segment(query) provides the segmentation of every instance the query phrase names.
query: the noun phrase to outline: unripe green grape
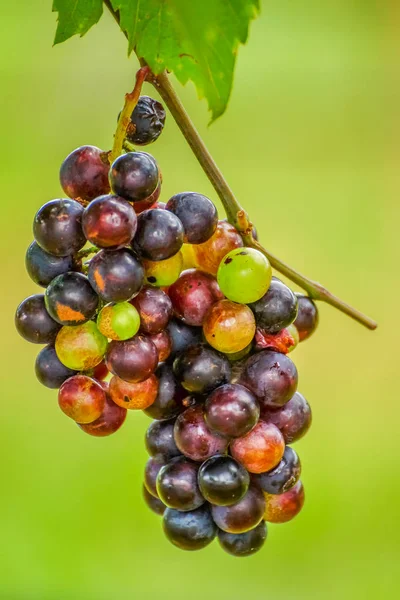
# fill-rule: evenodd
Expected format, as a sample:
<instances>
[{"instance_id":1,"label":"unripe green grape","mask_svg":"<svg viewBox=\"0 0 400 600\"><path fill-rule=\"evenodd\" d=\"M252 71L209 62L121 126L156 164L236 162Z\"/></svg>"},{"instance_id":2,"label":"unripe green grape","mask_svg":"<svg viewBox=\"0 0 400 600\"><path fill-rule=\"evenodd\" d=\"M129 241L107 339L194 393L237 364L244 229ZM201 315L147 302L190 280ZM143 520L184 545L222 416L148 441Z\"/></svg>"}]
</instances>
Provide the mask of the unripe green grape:
<instances>
[{"instance_id":1,"label":"unripe green grape","mask_svg":"<svg viewBox=\"0 0 400 600\"><path fill-rule=\"evenodd\" d=\"M183 268L183 257L180 251L168 259L157 261L143 260L142 263L145 270L145 279L147 283L157 287L167 287L173 284L178 278Z\"/></svg>"},{"instance_id":2,"label":"unripe green grape","mask_svg":"<svg viewBox=\"0 0 400 600\"><path fill-rule=\"evenodd\" d=\"M107 339L98 329L96 323L89 321L81 325L75 326L66 326L62 327L57 336L55 346L57 356L64 365L71 369L79 371L85 371L91 369L100 363L102 360L107 348Z\"/></svg>"},{"instance_id":3,"label":"unripe green grape","mask_svg":"<svg viewBox=\"0 0 400 600\"><path fill-rule=\"evenodd\" d=\"M269 287L272 276L271 266L268 260L262 253L255 249L251 248L236 248L228 253L222 260L218 269L217 277L218 283L223 293L229 300L243 304L247 304L257 301L265 294Z\"/></svg>"},{"instance_id":4,"label":"unripe green grape","mask_svg":"<svg viewBox=\"0 0 400 600\"><path fill-rule=\"evenodd\" d=\"M116 341L126 340L132 337L138 332L140 325L140 317L136 308L128 302L122 302L118 303L110 303L103 307L98 316L97 321L97 325L100 332L106 337Z\"/></svg>"}]
</instances>

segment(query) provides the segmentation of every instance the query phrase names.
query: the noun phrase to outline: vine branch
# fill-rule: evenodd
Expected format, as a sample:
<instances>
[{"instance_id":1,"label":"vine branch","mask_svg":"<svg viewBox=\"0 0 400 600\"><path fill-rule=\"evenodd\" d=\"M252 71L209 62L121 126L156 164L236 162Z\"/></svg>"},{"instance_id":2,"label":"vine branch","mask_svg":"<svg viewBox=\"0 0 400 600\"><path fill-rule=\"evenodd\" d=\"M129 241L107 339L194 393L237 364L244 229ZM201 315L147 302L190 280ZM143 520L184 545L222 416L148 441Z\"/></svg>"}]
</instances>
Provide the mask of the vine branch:
<instances>
[{"instance_id":1,"label":"vine branch","mask_svg":"<svg viewBox=\"0 0 400 600\"><path fill-rule=\"evenodd\" d=\"M200 136L174 89L166 72L156 75L152 73L144 60L140 58L141 68L138 73L142 72L143 68L147 68L145 77L156 89L165 103L190 147L221 200L229 220L241 234L245 244L260 251L269 259L271 266L307 292L312 299L322 301L334 307L371 330L376 329L377 323L372 319L349 305L333 294L320 284L306 277L265 249L252 235L252 225L247 214L241 206ZM103 0L105 4L118 24L120 25L119 12L114 10L109 0ZM118 148L122 152L123 138L121 144L118 140ZM113 147L116 148L116 139Z\"/></svg>"}]
</instances>

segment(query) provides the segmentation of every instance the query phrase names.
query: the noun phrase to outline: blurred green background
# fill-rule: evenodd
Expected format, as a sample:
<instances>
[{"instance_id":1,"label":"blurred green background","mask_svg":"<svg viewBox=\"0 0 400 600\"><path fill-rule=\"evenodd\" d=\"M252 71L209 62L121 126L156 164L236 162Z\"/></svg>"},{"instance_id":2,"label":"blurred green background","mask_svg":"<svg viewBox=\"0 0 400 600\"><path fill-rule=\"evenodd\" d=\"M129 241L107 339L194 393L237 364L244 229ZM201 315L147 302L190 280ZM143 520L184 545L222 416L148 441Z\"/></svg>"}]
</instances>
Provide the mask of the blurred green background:
<instances>
[{"instance_id":1,"label":"blurred green background","mask_svg":"<svg viewBox=\"0 0 400 600\"><path fill-rule=\"evenodd\" d=\"M275 253L380 321L374 334L329 307L322 305L320 331L293 354L300 374L300 390L309 399L314 411L313 429L296 447L302 459L307 498L303 513L289 525L271 526L265 550L243 562L222 553L217 543L199 553L182 553L164 539L158 518L147 510L141 499L142 472L146 457L142 440L149 419L133 412L121 432L107 439L87 437L58 410L56 392L39 386L32 369L39 348L24 342L14 331L13 314L17 303L36 290L24 270L24 252L30 242L33 214L44 202L61 194L57 176L61 161L75 147L87 143L109 148L124 93L132 87L137 62L126 58L126 42L108 14L86 37L52 48L56 16L50 12L50 1L1 2L0 73L0 147L2 294L1 393L0 598L8 600L54 600L199 599L226 600L277 598L284 600L397 598L399 550L399 466L398 331L397 318L400 287L398 263L399 182L397 133L400 93L397 40L399 16L395 1L362 0L269 0L251 30L250 43L240 50L232 98L226 115L209 128L205 102L198 101L192 84L178 90L227 179L256 223L263 243ZM189 189L216 196L170 117L163 135L152 149L164 173L163 201L176 192Z\"/></svg>"}]
</instances>

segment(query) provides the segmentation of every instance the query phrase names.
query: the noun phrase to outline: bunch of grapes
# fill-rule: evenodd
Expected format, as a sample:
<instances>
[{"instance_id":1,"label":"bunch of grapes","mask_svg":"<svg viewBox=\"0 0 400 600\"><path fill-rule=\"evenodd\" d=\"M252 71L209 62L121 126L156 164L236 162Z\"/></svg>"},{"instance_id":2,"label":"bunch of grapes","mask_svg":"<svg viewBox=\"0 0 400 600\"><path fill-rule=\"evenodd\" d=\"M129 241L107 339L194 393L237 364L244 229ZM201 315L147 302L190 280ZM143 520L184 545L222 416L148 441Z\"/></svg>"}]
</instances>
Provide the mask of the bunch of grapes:
<instances>
[{"instance_id":1,"label":"bunch of grapes","mask_svg":"<svg viewBox=\"0 0 400 600\"><path fill-rule=\"evenodd\" d=\"M31 279L45 290L23 300L16 312L16 329L26 341L45 345L36 359L35 372L41 384L58 390L59 408L87 434L106 437L122 427L128 410L142 410L153 420L146 433L146 447L150 456L145 468L143 494L148 507L163 517L164 533L173 544L185 550L200 550L217 537L222 548L234 556L245 556L260 550L267 536L266 522L283 523L296 516L304 503L300 458L290 445L300 439L311 425L311 410L305 398L297 391L298 373L288 354L313 333L319 320L316 306L310 298L293 292L271 273L270 263L261 252L244 246L241 236L231 224L219 218L214 204L202 194L193 192L176 193L166 204L160 203L161 174L155 159L147 152L131 151L121 155L110 166L108 153L90 145L74 150L61 164L60 181L67 198L51 200L38 209L33 226L34 240L26 253L26 267ZM159 138L166 116L160 103L142 96L132 115L127 137L130 143L143 146Z\"/></svg>"}]
</instances>

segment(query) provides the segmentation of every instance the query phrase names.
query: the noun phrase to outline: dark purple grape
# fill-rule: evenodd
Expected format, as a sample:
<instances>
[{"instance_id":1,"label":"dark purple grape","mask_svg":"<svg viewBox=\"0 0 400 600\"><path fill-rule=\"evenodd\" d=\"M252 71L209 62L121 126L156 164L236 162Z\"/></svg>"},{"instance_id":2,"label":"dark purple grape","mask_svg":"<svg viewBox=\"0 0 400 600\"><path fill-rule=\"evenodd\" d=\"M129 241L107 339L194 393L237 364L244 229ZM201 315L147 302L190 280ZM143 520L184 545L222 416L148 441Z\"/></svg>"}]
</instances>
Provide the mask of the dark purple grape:
<instances>
[{"instance_id":1,"label":"dark purple grape","mask_svg":"<svg viewBox=\"0 0 400 600\"><path fill-rule=\"evenodd\" d=\"M194 510L202 505L205 501L197 484L198 466L186 458L181 456L173 459L161 469L158 475L156 484L158 495L167 507L176 509L182 511L189 511Z\"/></svg>"},{"instance_id":2,"label":"dark purple grape","mask_svg":"<svg viewBox=\"0 0 400 600\"><path fill-rule=\"evenodd\" d=\"M166 465L166 460L162 456L158 455L153 457L150 457L146 463L144 477L144 485L149 493L158 499L156 484L157 477L162 467Z\"/></svg>"},{"instance_id":3,"label":"dark purple grape","mask_svg":"<svg viewBox=\"0 0 400 600\"><path fill-rule=\"evenodd\" d=\"M145 437L145 443L147 451L152 457L159 454L166 458L168 460L178 456L181 454L175 443L174 436L174 421L153 421L148 428Z\"/></svg>"},{"instance_id":4,"label":"dark purple grape","mask_svg":"<svg viewBox=\"0 0 400 600\"><path fill-rule=\"evenodd\" d=\"M23 300L16 310L15 319L15 325L18 332L25 340L33 343L46 344L53 342L57 334L61 327L57 322L53 320L47 311L45 305L44 294L35 294Z\"/></svg>"},{"instance_id":5,"label":"dark purple grape","mask_svg":"<svg viewBox=\"0 0 400 600\"><path fill-rule=\"evenodd\" d=\"M185 324L181 321L176 319L171 319L167 326L167 330L172 340L172 344L171 357L175 357L180 353L185 351L189 347L200 343L202 339L202 329L200 328L192 327Z\"/></svg>"},{"instance_id":6,"label":"dark purple grape","mask_svg":"<svg viewBox=\"0 0 400 600\"><path fill-rule=\"evenodd\" d=\"M31 279L38 285L45 287L57 276L70 271L74 270L75 264L72 256L55 256L42 249L36 241L33 241L28 248L25 259L26 270Z\"/></svg>"},{"instance_id":7,"label":"dark purple grape","mask_svg":"<svg viewBox=\"0 0 400 600\"><path fill-rule=\"evenodd\" d=\"M150 196L156 189L159 182L159 170L156 161L150 154L143 152L130 152L120 156L112 164L109 176L111 187L114 193L132 202L144 200Z\"/></svg>"},{"instance_id":8,"label":"dark purple grape","mask_svg":"<svg viewBox=\"0 0 400 600\"><path fill-rule=\"evenodd\" d=\"M228 533L244 533L257 526L262 520L265 509L265 500L262 491L254 485L251 485L245 495L235 504L228 506L220 506L212 505L211 510L212 516L214 521L219 528Z\"/></svg>"},{"instance_id":9,"label":"dark purple grape","mask_svg":"<svg viewBox=\"0 0 400 600\"><path fill-rule=\"evenodd\" d=\"M237 557L244 557L252 555L261 549L264 544L267 537L267 529L266 524L262 521L254 528L244 533L238 534L229 533L219 530L218 534L218 538L220 545L227 553Z\"/></svg>"},{"instance_id":10,"label":"dark purple grape","mask_svg":"<svg viewBox=\"0 0 400 600\"><path fill-rule=\"evenodd\" d=\"M298 375L296 367L290 358L284 354L272 351L266 350L256 354L248 359L242 372L239 383L243 385L252 391L258 399L262 408L267 406L278 407L283 405L290 400L297 388L298 379Z\"/></svg>"},{"instance_id":11,"label":"dark purple grape","mask_svg":"<svg viewBox=\"0 0 400 600\"><path fill-rule=\"evenodd\" d=\"M213 521L210 511L206 504L193 511L182 512L175 509L167 508L164 514L163 521L163 525L164 533L171 543L181 549L191 551L202 549L213 541L217 532L217 528Z\"/></svg>"},{"instance_id":12,"label":"dark purple grape","mask_svg":"<svg viewBox=\"0 0 400 600\"><path fill-rule=\"evenodd\" d=\"M108 178L109 169L110 167L107 153L94 146L83 146L70 153L62 163L60 171L60 182L63 189L69 197L87 202L99 196L108 192L110 188Z\"/></svg>"},{"instance_id":13,"label":"dark purple grape","mask_svg":"<svg viewBox=\"0 0 400 600\"><path fill-rule=\"evenodd\" d=\"M187 324L193 326L202 326L208 311L216 302L224 298L216 280L214 277L197 269L189 269L182 273L175 283L170 286L168 292L176 316Z\"/></svg>"},{"instance_id":14,"label":"dark purple grape","mask_svg":"<svg viewBox=\"0 0 400 600\"><path fill-rule=\"evenodd\" d=\"M172 367L169 364L165 363L158 366L156 373L159 382L158 393L156 399L149 407L144 410L145 414L154 419L162 421L176 417L181 412L186 409L182 402L187 393L178 383L173 373Z\"/></svg>"},{"instance_id":15,"label":"dark purple grape","mask_svg":"<svg viewBox=\"0 0 400 600\"><path fill-rule=\"evenodd\" d=\"M166 507L164 503L160 500L149 493L145 486L143 484L142 492L144 501L150 510L161 517L165 513Z\"/></svg>"},{"instance_id":16,"label":"dark purple grape","mask_svg":"<svg viewBox=\"0 0 400 600\"><path fill-rule=\"evenodd\" d=\"M158 359L160 363L166 361L169 357L171 353L172 344L171 339L167 331L165 330L156 334L148 335L149 339L153 342L157 349L158 355Z\"/></svg>"},{"instance_id":17,"label":"dark purple grape","mask_svg":"<svg viewBox=\"0 0 400 600\"><path fill-rule=\"evenodd\" d=\"M56 199L48 202L41 207L35 216L33 224L33 232L36 242L47 252L56 256L68 256L74 254L84 246L86 241L82 228L82 220L83 208L79 203L74 200L68 199Z\"/></svg>"},{"instance_id":18,"label":"dark purple grape","mask_svg":"<svg viewBox=\"0 0 400 600\"><path fill-rule=\"evenodd\" d=\"M199 486L202 494L207 501L215 505L226 506L234 504L240 500L247 492L250 482L250 478L249 474L243 466L230 456L213 456L204 462L199 469L198 478Z\"/></svg>"},{"instance_id":19,"label":"dark purple grape","mask_svg":"<svg viewBox=\"0 0 400 600\"><path fill-rule=\"evenodd\" d=\"M95 199L88 205L83 214L82 221L83 230L87 240L96 246L103 249L116 249L124 246L129 245L135 234L137 226L137 218L134 210L129 202L118 196L114 195L104 195Z\"/></svg>"},{"instance_id":20,"label":"dark purple grape","mask_svg":"<svg viewBox=\"0 0 400 600\"><path fill-rule=\"evenodd\" d=\"M200 244L209 240L214 233L216 229L218 221L218 214L215 206L207 197L201 194L193 192L185 192L174 195L167 203L166 209L176 215L182 223L184 230L184 242L192 244Z\"/></svg>"},{"instance_id":21,"label":"dark purple grape","mask_svg":"<svg viewBox=\"0 0 400 600\"><path fill-rule=\"evenodd\" d=\"M139 311L141 326L141 331L148 334L156 334L165 329L172 315L172 304L168 295L160 289L146 285L130 303Z\"/></svg>"},{"instance_id":22,"label":"dark purple grape","mask_svg":"<svg viewBox=\"0 0 400 600\"><path fill-rule=\"evenodd\" d=\"M255 480L264 492L275 495L284 493L293 487L299 479L301 474L301 462L296 452L291 447L286 446L283 456L278 465L271 470L254 476Z\"/></svg>"},{"instance_id":23,"label":"dark purple grape","mask_svg":"<svg viewBox=\"0 0 400 600\"><path fill-rule=\"evenodd\" d=\"M181 383L184 388L190 392L201 394L207 393L229 381L231 373L230 363L225 356L204 345L190 346L176 358L173 365L175 375Z\"/></svg>"},{"instance_id":24,"label":"dark purple grape","mask_svg":"<svg viewBox=\"0 0 400 600\"><path fill-rule=\"evenodd\" d=\"M260 413L260 409L257 401L255 397L248 389L241 385L235 384L226 384L214 390L208 398L205 405L205 419L208 426L213 430L225 437L234 438L242 436L248 432L255 426L258 421Z\"/></svg>"},{"instance_id":25,"label":"dark purple grape","mask_svg":"<svg viewBox=\"0 0 400 600\"><path fill-rule=\"evenodd\" d=\"M143 211L138 217L138 222L137 231L133 243L133 248L141 257L154 261L161 261L171 257L179 251L183 243L183 227L179 219L172 213L163 209L156 208Z\"/></svg>"},{"instance_id":26,"label":"dark purple grape","mask_svg":"<svg viewBox=\"0 0 400 600\"><path fill-rule=\"evenodd\" d=\"M201 462L217 454L224 454L227 449L228 441L209 430L204 419L203 408L201 405L196 405L187 409L179 415L175 423L174 432L175 443L180 451L187 457L195 461Z\"/></svg>"},{"instance_id":27,"label":"dark purple grape","mask_svg":"<svg viewBox=\"0 0 400 600\"><path fill-rule=\"evenodd\" d=\"M46 290L45 295L45 302L47 311L53 319L62 325L78 325L84 323L93 318L96 313L99 301L98 296L92 287L87 277L81 273L75 272L69 272L58 276L52 281Z\"/></svg>"},{"instance_id":28,"label":"dark purple grape","mask_svg":"<svg viewBox=\"0 0 400 600\"><path fill-rule=\"evenodd\" d=\"M154 344L144 336L138 335L126 341L111 341L108 347L106 355L106 364L109 371L123 380L130 383L138 383L143 381L150 377L156 369L158 364L158 353Z\"/></svg>"},{"instance_id":29,"label":"dark purple grape","mask_svg":"<svg viewBox=\"0 0 400 600\"><path fill-rule=\"evenodd\" d=\"M157 140L161 133L165 124L166 114L162 104L151 97L143 95L139 99L137 104L131 115L126 137L129 142L136 145L147 145Z\"/></svg>"},{"instance_id":30,"label":"dark purple grape","mask_svg":"<svg viewBox=\"0 0 400 600\"><path fill-rule=\"evenodd\" d=\"M306 434L311 425L312 419L312 414L311 409L307 401L302 394L296 392L290 400L282 407L273 410L266 408L261 411L261 420L272 423L280 429L286 443L289 444L297 441Z\"/></svg>"},{"instance_id":31,"label":"dark purple grape","mask_svg":"<svg viewBox=\"0 0 400 600\"><path fill-rule=\"evenodd\" d=\"M68 368L61 363L58 358L55 349L53 345L48 345L40 351L36 359L35 366L35 371L37 378L42 385L52 389L57 389L70 377L76 374L76 371Z\"/></svg>"},{"instance_id":32,"label":"dark purple grape","mask_svg":"<svg viewBox=\"0 0 400 600\"><path fill-rule=\"evenodd\" d=\"M295 319L297 314L297 297L286 284L275 278L271 282L269 289L260 300L249 305L255 315L257 326L268 333L275 334L292 323Z\"/></svg>"},{"instance_id":33,"label":"dark purple grape","mask_svg":"<svg viewBox=\"0 0 400 600\"><path fill-rule=\"evenodd\" d=\"M91 284L94 289L105 302L122 302L130 299L138 293L142 286L144 278L144 271L141 264L130 250L126 249L122 249L114 251L107 251L103 250L94 256L90 262L88 273L88 277Z\"/></svg>"},{"instance_id":34,"label":"dark purple grape","mask_svg":"<svg viewBox=\"0 0 400 600\"><path fill-rule=\"evenodd\" d=\"M299 334L300 341L303 341L312 335L318 326L319 318L318 308L312 299L302 294L297 293L298 307L298 313L294 322Z\"/></svg>"}]
</instances>

